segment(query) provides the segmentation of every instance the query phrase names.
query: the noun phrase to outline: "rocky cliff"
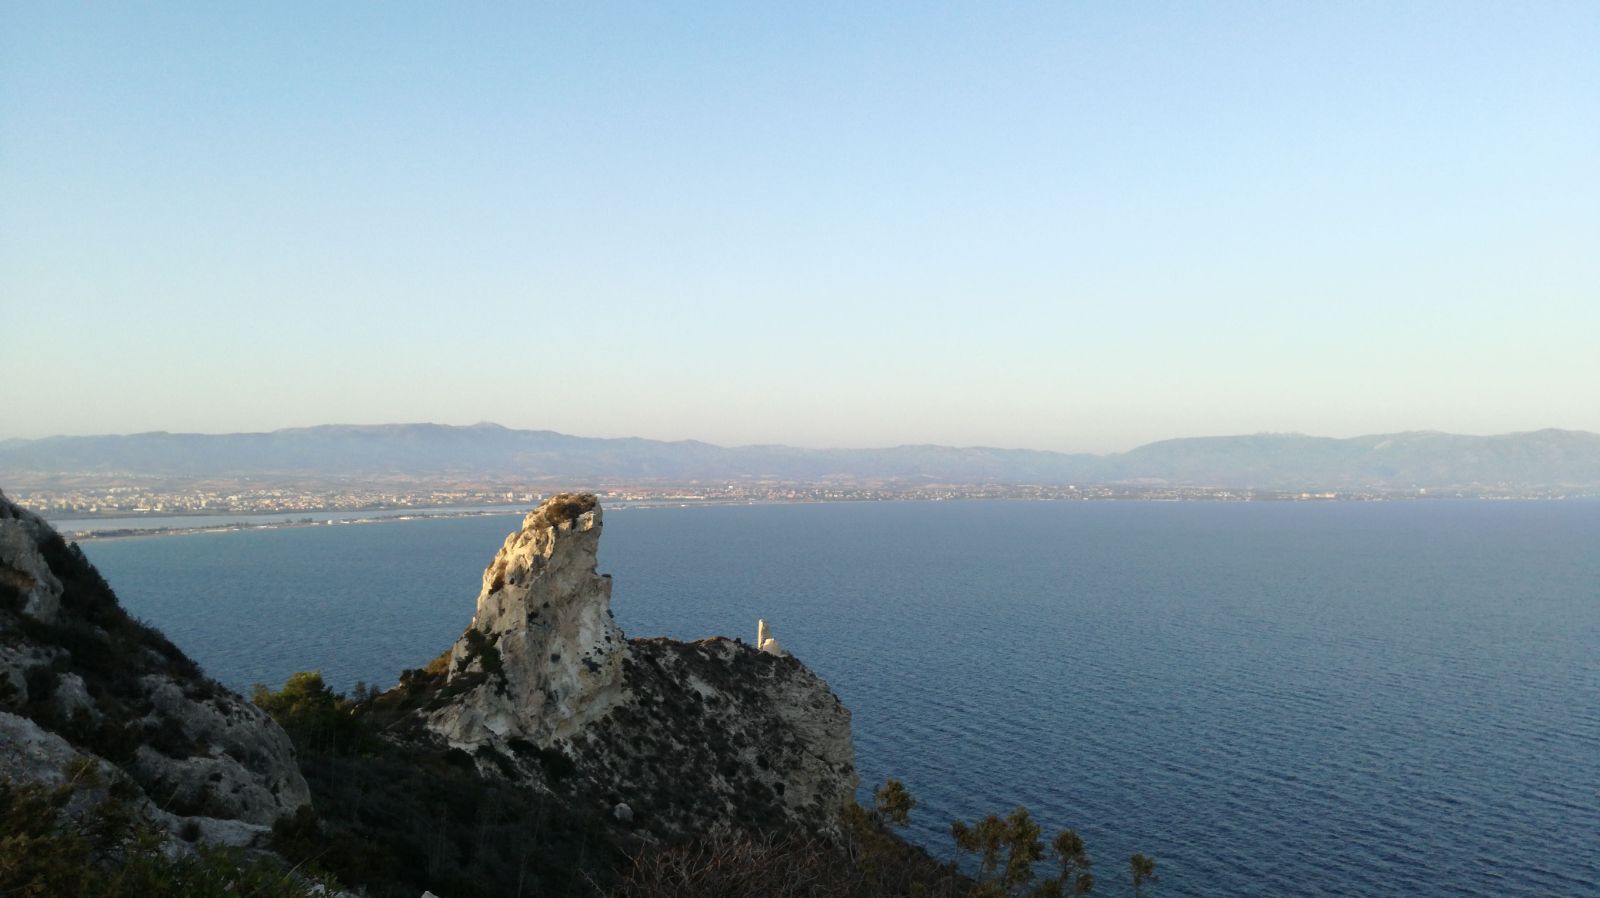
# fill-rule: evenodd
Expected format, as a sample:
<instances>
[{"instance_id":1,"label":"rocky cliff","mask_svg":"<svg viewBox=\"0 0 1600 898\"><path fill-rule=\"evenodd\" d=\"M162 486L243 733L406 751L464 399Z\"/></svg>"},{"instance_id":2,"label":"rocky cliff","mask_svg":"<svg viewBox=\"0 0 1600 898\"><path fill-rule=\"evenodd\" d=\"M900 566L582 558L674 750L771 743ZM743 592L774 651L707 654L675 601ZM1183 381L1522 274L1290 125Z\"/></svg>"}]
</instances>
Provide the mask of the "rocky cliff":
<instances>
[{"instance_id":1,"label":"rocky cliff","mask_svg":"<svg viewBox=\"0 0 1600 898\"><path fill-rule=\"evenodd\" d=\"M205 677L196 664L157 632L129 616L92 565L40 518L0 496L0 778L58 784L67 765L98 767L107 782L134 792L136 806L169 828L237 845L263 843L274 820L308 803L309 792L288 737L262 710Z\"/></svg>"},{"instance_id":2,"label":"rocky cliff","mask_svg":"<svg viewBox=\"0 0 1600 898\"><path fill-rule=\"evenodd\" d=\"M488 679L452 705L434 714L431 726L454 744L475 746L493 738L526 740L543 747L569 737L610 711L623 697L624 636L610 614L611 578L596 575L596 556L602 516L594 496L563 496L543 504L526 518L522 528L509 536L484 574L472 624L451 650L450 678L456 681L473 674L486 674Z\"/></svg>"},{"instance_id":3,"label":"rocky cliff","mask_svg":"<svg viewBox=\"0 0 1600 898\"><path fill-rule=\"evenodd\" d=\"M444 688L421 712L427 730L476 758L485 769L516 781L542 783L555 775L583 785L571 793L605 806L617 821L665 835L706 833L732 827L829 829L854 793L856 783L849 712L821 679L779 647L761 625L768 651L720 636L689 644L663 639L625 639L611 614L611 579L595 573L603 513L593 495L562 494L542 504L509 536L485 573L472 624L449 652Z\"/></svg>"}]
</instances>

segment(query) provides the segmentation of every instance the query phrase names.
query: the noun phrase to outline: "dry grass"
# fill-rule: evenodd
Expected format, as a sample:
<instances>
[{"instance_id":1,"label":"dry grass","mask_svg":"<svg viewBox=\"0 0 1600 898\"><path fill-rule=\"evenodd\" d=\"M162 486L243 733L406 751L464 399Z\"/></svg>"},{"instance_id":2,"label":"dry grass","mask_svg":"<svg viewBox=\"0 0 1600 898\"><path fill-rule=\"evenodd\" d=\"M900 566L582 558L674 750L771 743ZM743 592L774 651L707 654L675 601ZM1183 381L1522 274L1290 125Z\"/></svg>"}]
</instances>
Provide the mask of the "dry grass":
<instances>
[{"instance_id":1,"label":"dry grass","mask_svg":"<svg viewBox=\"0 0 1600 898\"><path fill-rule=\"evenodd\" d=\"M652 846L636 855L613 898L899 898L903 896L946 898L965 894L971 884L954 871L874 827L870 831L852 827L855 831L841 845L813 836L734 833L670 846Z\"/></svg>"}]
</instances>

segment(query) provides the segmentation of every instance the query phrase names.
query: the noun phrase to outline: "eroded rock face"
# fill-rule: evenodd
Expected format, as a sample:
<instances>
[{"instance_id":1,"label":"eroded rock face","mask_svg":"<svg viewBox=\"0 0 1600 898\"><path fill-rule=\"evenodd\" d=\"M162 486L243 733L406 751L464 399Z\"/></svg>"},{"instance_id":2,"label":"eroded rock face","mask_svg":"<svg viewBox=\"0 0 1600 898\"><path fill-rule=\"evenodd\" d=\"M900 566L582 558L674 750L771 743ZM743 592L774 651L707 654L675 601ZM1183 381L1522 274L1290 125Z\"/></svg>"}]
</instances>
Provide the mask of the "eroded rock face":
<instances>
[{"instance_id":1,"label":"eroded rock face","mask_svg":"<svg viewBox=\"0 0 1600 898\"><path fill-rule=\"evenodd\" d=\"M114 784L130 784L135 795L131 802L132 810L175 834L191 827L199 834L198 842L231 847L266 849L270 844L271 826L237 819L178 815L158 806L126 771L94 755L84 753L60 736L45 729L30 719L0 710L0 779L39 783L53 788L73 779L77 787L69 803L59 810L70 820L83 822L92 809L111 797ZM186 840L176 839L169 844L172 851L188 853Z\"/></svg>"},{"instance_id":2,"label":"eroded rock face","mask_svg":"<svg viewBox=\"0 0 1600 898\"><path fill-rule=\"evenodd\" d=\"M528 515L519 531L510 535L485 574L472 625L451 650L446 697L425 713L428 728L476 758L484 772L542 786L556 785L592 800L597 811L629 825L668 835L695 835L735 827L762 829L793 825L816 831L830 829L856 787L849 712L822 679L778 646L761 622L762 647L718 637L688 644L665 639L625 639L611 617L611 580L595 572L602 511L592 495L562 494Z\"/></svg>"},{"instance_id":3,"label":"eroded rock face","mask_svg":"<svg viewBox=\"0 0 1600 898\"><path fill-rule=\"evenodd\" d=\"M262 709L221 688L205 699L195 701L172 679L155 676L144 678L145 693L152 707L146 719L158 727L169 727L194 749L190 753L168 752L142 744L127 767L150 793L168 796L171 806L194 809L199 814L267 825L309 801L309 791L296 763L294 750L286 734Z\"/></svg>"},{"instance_id":4,"label":"eroded rock face","mask_svg":"<svg viewBox=\"0 0 1600 898\"><path fill-rule=\"evenodd\" d=\"M276 819L310 802L288 736L262 710L207 678L192 661L156 631L131 618L83 554L36 515L0 496L0 712L9 716L0 731L0 755L41 758L45 767L61 761L64 747L131 780L174 827L191 820L204 832L261 833ZM37 765L8 772L38 779Z\"/></svg>"},{"instance_id":5,"label":"eroded rock face","mask_svg":"<svg viewBox=\"0 0 1600 898\"><path fill-rule=\"evenodd\" d=\"M604 715L620 699L625 640L610 611L611 580L596 574L596 555L603 514L593 496L563 494L546 502L525 518L522 528L509 536L485 572L472 624L451 650L450 681L482 680L434 717L430 725L454 744L475 745L492 736L546 746Z\"/></svg>"}]
</instances>

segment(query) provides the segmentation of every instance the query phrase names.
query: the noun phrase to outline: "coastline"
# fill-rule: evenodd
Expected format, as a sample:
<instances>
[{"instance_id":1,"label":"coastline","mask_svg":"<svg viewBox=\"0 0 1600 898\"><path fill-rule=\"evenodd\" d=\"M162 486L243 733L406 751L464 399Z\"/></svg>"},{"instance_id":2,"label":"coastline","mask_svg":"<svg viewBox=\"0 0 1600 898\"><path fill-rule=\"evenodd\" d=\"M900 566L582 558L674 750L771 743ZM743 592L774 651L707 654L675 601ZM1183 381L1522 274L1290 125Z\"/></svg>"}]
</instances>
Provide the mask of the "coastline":
<instances>
[{"instance_id":1,"label":"coastline","mask_svg":"<svg viewBox=\"0 0 1600 898\"><path fill-rule=\"evenodd\" d=\"M103 541L154 537L243 532L256 530L297 529L315 527L330 527L354 524L371 524L425 520L434 520L516 514L511 511L462 510L457 511L413 513L341 519L302 519L267 522L231 521L224 523L186 527L115 528L100 530L74 530L66 526L58 527L64 535L77 542ZM62 524L70 525L73 521L67 521Z\"/></svg>"},{"instance_id":2,"label":"coastline","mask_svg":"<svg viewBox=\"0 0 1600 898\"><path fill-rule=\"evenodd\" d=\"M517 505L500 508L469 507L459 508L444 507L412 511L377 512L334 518L305 513L285 513L283 519L266 521L237 520L228 515L189 514L181 517L197 519L211 518L220 522L188 526L122 527L75 529L74 524L94 522L93 518L67 519L51 523L66 537L75 542L105 541L157 537L234 533L261 530L295 529L501 516L518 517L526 514L531 508ZM684 506L714 506L756 504L802 504L797 502L713 500L690 502L661 500L618 503L614 509ZM118 521L130 519L125 517L104 519Z\"/></svg>"},{"instance_id":3,"label":"coastline","mask_svg":"<svg viewBox=\"0 0 1600 898\"><path fill-rule=\"evenodd\" d=\"M1232 504L1269 503L1339 504L1385 502L1447 502L1456 501L1545 503L1555 501L1600 501L1596 496L1503 496L1481 495L1436 496L1392 495L1295 496L1282 494L1243 496L1032 496L1012 496L955 498L931 497L880 497L844 499L764 499L738 498L612 500L611 511L668 507L721 507L725 506L858 504L864 502L917 502L934 503L960 501L1209 503ZM195 519L196 524L146 527L118 527L75 529L74 524L92 524L96 518L77 518L51 522L71 541L82 542L270 530L374 524L500 516L513 517L527 514L527 505L509 505L494 507L475 506L359 512L283 513L271 520L239 520L225 514L163 515L159 517ZM132 516L102 518L110 522L138 520ZM200 523L209 518L217 523Z\"/></svg>"}]
</instances>

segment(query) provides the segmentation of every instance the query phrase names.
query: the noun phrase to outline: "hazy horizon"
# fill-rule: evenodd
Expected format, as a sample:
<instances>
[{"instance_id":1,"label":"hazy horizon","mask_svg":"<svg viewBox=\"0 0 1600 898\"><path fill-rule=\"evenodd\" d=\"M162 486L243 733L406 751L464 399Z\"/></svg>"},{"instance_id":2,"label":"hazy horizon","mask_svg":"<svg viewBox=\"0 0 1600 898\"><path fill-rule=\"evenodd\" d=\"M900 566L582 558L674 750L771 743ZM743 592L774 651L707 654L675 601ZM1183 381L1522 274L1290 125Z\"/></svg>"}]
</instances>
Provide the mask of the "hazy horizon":
<instances>
[{"instance_id":1,"label":"hazy horizon","mask_svg":"<svg viewBox=\"0 0 1600 898\"><path fill-rule=\"evenodd\" d=\"M1403 5L1126 4L698 6L248 7L7 5L0 17L0 323L12 376L0 438L92 433L261 431L326 422L483 421L583 435L803 446L977 445L1104 453L1183 436L1285 432L1347 436L1414 430L1491 434L1557 428L1600 432L1600 125L1600 7L1582 2L1503 6L1421 2Z\"/></svg>"},{"instance_id":2,"label":"hazy horizon","mask_svg":"<svg viewBox=\"0 0 1600 898\"><path fill-rule=\"evenodd\" d=\"M979 448L1052 452L1070 454L1113 455L1156 443L1197 439L1266 436L1284 436L1341 440L1409 434L1439 434L1470 437L1496 437L1549 431L1595 433L1581 428L1542 427L1527 430L1486 433L1466 433L1424 428L1411 428L1395 431L1342 434L1310 433L1295 431L1257 431L1233 433L1202 433L1176 434L1126 446L1102 450L1078 449L1023 445L1005 445L989 442L955 444L921 440L892 444L815 444L762 441L743 443L725 443L691 436L667 438L638 433L600 434L571 432L549 427L516 427L495 421L479 421L456 423L437 421L386 421L365 423L330 422L238 431L177 431L161 429L117 433L95 432L48 434L40 437L0 436L0 440L11 439L31 440L58 437L117 437L161 433L180 435L221 436L315 429L322 427L385 427L436 426L462 428L489 426L521 431L552 432L575 437L597 439L639 439L661 442L699 442L732 449L766 446L782 446L810 450L866 450L927 445L954 448Z\"/></svg>"},{"instance_id":3,"label":"hazy horizon","mask_svg":"<svg viewBox=\"0 0 1600 898\"><path fill-rule=\"evenodd\" d=\"M759 439L735 440L717 439L685 431L664 434L624 430L605 432L581 431L538 423L514 424L492 420L415 420L323 421L230 429L152 427L124 430L85 427L70 431L23 433L0 429L0 440L12 439L33 440L60 437L128 436L149 433L195 434L212 436L247 433L263 433L330 426L376 427L431 424L452 427L469 427L486 423L514 430L549 431L577 437L605 439L641 439L665 442L694 441L732 448L768 445L781 445L807 449L868 449L918 445L938 445L958 448L979 447L1072 453L1113 454L1168 440L1269 435L1288 435L1341 440L1406 433L1439 433L1463 436L1487 437L1552 430L1573 432L1600 433L1600 426L1588 427L1548 424L1501 430L1455 430L1438 427L1401 426L1386 430L1360 430L1336 432L1259 428L1249 430L1178 432L1161 434L1131 442L1114 442L1088 434L1084 440L1051 445L1039 443L1005 443L994 440L946 441L928 438L912 438L895 441L834 441L798 439Z\"/></svg>"}]
</instances>

